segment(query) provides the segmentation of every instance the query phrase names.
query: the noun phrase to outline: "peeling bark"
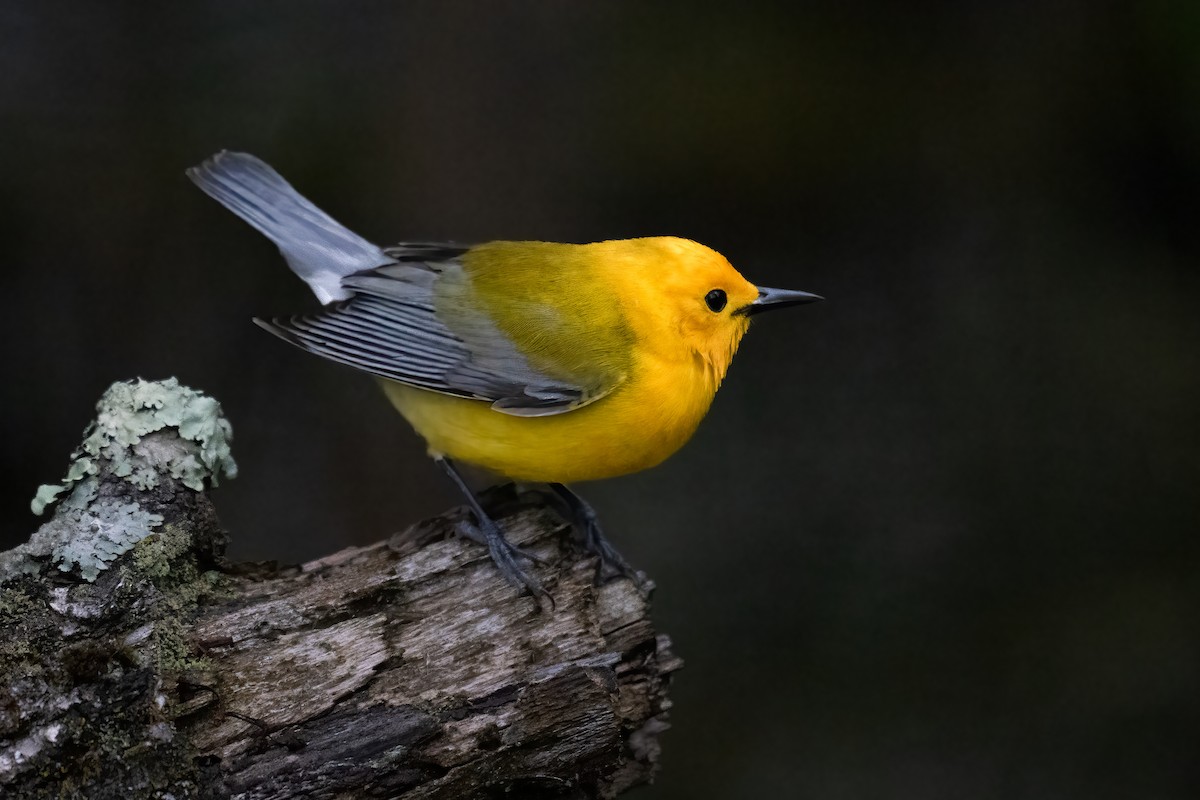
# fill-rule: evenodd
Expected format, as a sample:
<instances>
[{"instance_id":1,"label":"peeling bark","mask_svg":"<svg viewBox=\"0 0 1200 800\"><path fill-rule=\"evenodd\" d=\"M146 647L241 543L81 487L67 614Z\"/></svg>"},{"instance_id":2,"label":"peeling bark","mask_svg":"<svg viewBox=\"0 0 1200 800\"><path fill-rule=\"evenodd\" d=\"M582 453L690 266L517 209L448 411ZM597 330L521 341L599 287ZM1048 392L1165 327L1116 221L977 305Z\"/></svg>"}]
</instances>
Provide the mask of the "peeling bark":
<instances>
[{"instance_id":1,"label":"peeling bark","mask_svg":"<svg viewBox=\"0 0 1200 800\"><path fill-rule=\"evenodd\" d=\"M0 576L0 797L202 797L607 798L651 779L658 760L658 734L666 728L668 678L681 664L648 620L648 589L623 578L595 585L595 561L576 550L566 525L541 505L506 488L485 499L512 539L545 561L536 569L557 603L547 609L501 580L482 547L453 535L461 510L428 520L387 542L342 551L302 566L230 565L221 558L226 540L207 497L166 476L150 490L137 489L101 468L93 502L135 503L164 522L89 583L41 558L22 555L23 572ZM158 432L156 446L164 446L170 432Z\"/></svg>"}]
</instances>

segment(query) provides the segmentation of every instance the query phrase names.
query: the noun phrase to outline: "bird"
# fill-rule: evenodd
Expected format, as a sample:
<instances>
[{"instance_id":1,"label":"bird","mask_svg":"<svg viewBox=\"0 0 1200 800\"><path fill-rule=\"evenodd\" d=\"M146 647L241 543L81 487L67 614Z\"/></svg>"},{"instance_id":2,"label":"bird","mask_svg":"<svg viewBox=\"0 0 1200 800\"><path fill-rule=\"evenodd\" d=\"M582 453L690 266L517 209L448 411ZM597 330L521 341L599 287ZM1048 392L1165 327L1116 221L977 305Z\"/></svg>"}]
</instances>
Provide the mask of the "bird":
<instances>
[{"instance_id":1,"label":"bird","mask_svg":"<svg viewBox=\"0 0 1200 800\"><path fill-rule=\"evenodd\" d=\"M529 564L537 558L510 542L466 483L456 463L464 462L519 482L548 485L551 497L581 533L584 546L611 577L637 575L602 532L595 510L567 485L629 474L656 466L687 442L705 415L753 318L761 312L823 300L810 292L761 287L749 282L719 252L684 237L656 236L572 244L537 241L494 241L475 245L414 241L381 248L346 228L304 197L267 163L248 153L221 151L186 172L195 185L276 244L291 270L309 286L322 306L312 312L253 322L291 345L377 378L392 405L426 442L429 454L463 494L474 520L463 524L463 534L485 546L500 573L516 587L540 598L550 596Z\"/></svg>"}]
</instances>

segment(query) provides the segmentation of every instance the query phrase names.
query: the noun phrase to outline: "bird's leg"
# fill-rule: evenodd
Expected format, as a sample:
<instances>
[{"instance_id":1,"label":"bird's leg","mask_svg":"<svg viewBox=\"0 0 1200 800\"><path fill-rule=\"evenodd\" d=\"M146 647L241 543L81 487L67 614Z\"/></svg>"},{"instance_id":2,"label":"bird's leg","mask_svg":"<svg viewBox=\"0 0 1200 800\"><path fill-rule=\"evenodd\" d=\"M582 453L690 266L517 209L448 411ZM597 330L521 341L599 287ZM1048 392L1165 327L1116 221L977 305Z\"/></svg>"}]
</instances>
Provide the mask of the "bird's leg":
<instances>
[{"instance_id":1,"label":"bird's leg","mask_svg":"<svg viewBox=\"0 0 1200 800\"><path fill-rule=\"evenodd\" d=\"M521 557L533 558L507 540L498 524L488 516L451 461L443 457L434 459L463 494L476 520L476 526L464 526L468 537L485 545L492 559L503 576L512 583L527 590L537 598L546 597L553 605L553 600L535 577L521 568L516 560Z\"/></svg>"},{"instance_id":2,"label":"bird's leg","mask_svg":"<svg viewBox=\"0 0 1200 800\"><path fill-rule=\"evenodd\" d=\"M614 547L608 541L603 533L596 513L590 505L565 485L558 483L548 483L554 494L564 502L575 526L583 535L584 549L598 556L601 562L596 578L613 577L619 574L638 582L637 574ZM612 570L606 577L605 568Z\"/></svg>"}]
</instances>

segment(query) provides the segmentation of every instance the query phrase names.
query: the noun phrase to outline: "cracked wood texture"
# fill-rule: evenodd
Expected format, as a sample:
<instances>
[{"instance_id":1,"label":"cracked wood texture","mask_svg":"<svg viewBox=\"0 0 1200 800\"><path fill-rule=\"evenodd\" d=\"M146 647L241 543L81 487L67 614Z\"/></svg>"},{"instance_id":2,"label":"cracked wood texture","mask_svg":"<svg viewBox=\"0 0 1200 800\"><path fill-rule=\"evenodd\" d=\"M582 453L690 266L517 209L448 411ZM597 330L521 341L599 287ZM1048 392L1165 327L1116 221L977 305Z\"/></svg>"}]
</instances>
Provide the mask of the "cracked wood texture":
<instances>
[{"instance_id":1,"label":"cracked wood texture","mask_svg":"<svg viewBox=\"0 0 1200 800\"><path fill-rule=\"evenodd\" d=\"M627 579L594 585L595 563L573 551L566 527L545 509L516 504L500 516L512 539L545 560L556 608L544 608L500 579L481 547L452 537L453 516L432 520L387 543L350 549L294 569L237 577L234 600L203 608L192 629L194 640L213 664L211 677L189 676L184 684L193 701L215 700L177 723L200 753L220 759L226 787L235 795L250 798L359 795L416 798L530 797L609 797L651 778L658 756L657 734L666 727L666 678L679 664L648 620L646 593Z\"/></svg>"},{"instance_id":2,"label":"cracked wood texture","mask_svg":"<svg viewBox=\"0 0 1200 800\"><path fill-rule=\"evenodd\" d=\"M375 545L348 549L301 566L233 565L222 558L226 540L207 494L189 489L166 474L153 489L138 489L102 464L90 502L135 506L163 521L129 551L108 560L92 582L38 550L0 554L15 566L0 574L0 797L172 798L209 797L266 798L608 798L650 780L657 766L660 733L666 728L668 681L680 664L649 620L648 587L623 578L595 584L596 560L580 552L567 525L531 496L519 496L512 487L490 492L483 500L515 541L543 561L535 567L557 605L545 608L501 579L481 546L454 536L464 511L452 511ZM153 434L156 452L172 445L168 430Z\"/></svg>"}]
</instances>

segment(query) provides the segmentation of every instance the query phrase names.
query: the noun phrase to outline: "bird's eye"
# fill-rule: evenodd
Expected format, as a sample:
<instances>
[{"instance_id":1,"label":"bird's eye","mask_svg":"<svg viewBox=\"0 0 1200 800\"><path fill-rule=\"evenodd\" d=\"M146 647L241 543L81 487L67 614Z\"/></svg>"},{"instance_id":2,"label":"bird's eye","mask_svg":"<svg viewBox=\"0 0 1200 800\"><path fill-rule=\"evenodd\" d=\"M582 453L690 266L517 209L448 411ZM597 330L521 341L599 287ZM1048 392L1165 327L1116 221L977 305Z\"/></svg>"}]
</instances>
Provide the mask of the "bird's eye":
<instances>
[{"instance_id":1,"label":"bird's eye","mask_svg":"<svg viewBox=\"0 0 1200 800\"><path fill-rule=\"evenodd\" d=\"M727 303L727 296L724 290L718 289L714 289L707 293L704 299L709 309L714 312L719 312L723 310Z\"/></svg>"}]
</instances>

